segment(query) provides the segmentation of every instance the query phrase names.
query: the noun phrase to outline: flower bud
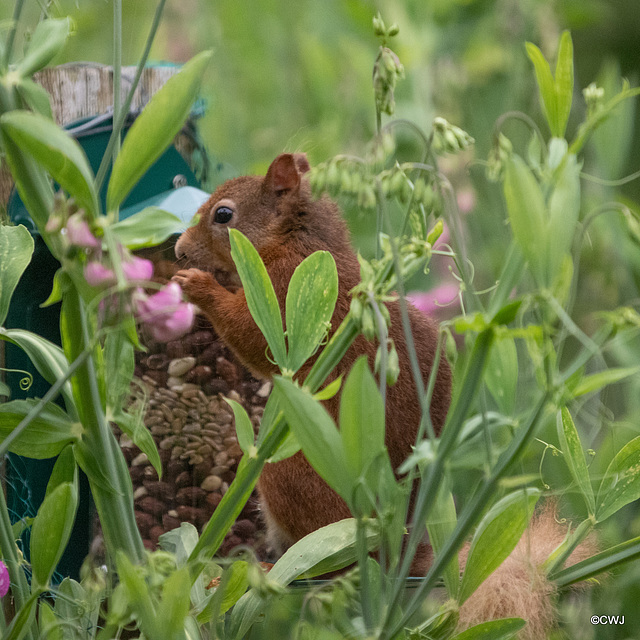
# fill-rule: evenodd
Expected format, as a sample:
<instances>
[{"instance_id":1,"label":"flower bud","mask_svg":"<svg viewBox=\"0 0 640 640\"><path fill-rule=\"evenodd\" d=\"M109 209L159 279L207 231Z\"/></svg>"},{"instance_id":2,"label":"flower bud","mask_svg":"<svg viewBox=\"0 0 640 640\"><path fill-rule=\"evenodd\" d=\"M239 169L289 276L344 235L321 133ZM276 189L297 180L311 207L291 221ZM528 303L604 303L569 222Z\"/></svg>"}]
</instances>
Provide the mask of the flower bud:
<instances>
[{"instance_id":1,"label":"flower bud","mask_svg":"<svg viewBox=\"0 0 640 640\"><path fill-rule=\"evenodd\" d=\"M353 319L359 322L362 316L363 310L363 305L359 297L355 296L351 299L350 310Z\"/></svg>"},{"instance_id":2,"label":"flower bud","mask_svg":"<svg viewBox=\"0 0 640 640\"><path fill-rule=\"evenodd\" d=\"M122 263L122 268L127 280L150 280L153 275L153 263L149 260L143 259L136 256L132 256L131 260L124 260Z\"/></svg>"},{"instance_id":3,"label":"flower bud","mask_svg":"<svg viewBox=\"0 0 640 640\"><path fill-rule=\"evenodd\" d=\"M86 248L100 248L100 243L96 237L92 234L88 224L85 220L83 212L79 211L68 218L66 226L66 235L71 245Z\"/></svg>"},{"instance_id":4,"label":"flower bud","mask_svg":"<svg viewBox=\"0 0 640 640\"><path fill-rule=\"evenodd\" d=\"M381 17L380 12L375 16L374 16L372 21L375 35L378 36L386 36L386 30L385 25Z\"/></svg>"},{"instance_id":5,"label":"flower bud","mask_svg":"<svg viewBox=\"0 0 640 640\"><path fill-rule=\"evenodd\" d=\"M370 341L374 339L376 334L375 327L373 311L369 305L368 305L363 308L363 312L361 318L361 331L365 338Z\"/></svg>"},{"instance_id":6,"label":"flower bud","mask_svg":"<svg viewBox=\"0 0 640 640\"><path fill-rule=\"evenodd\" d=\"M399 26L395 23L393 23L389 28L387 32L387 37L392 37L396 36L399 32Z\"/></svg>"},{"instance_id":7,"label":"flower bud","mask_svg":"<svg viewBox=\"0 0 640 640\"><path fill-rule=\"evenodd\" d=\"M88 284L95 287L115 284L116 278L113 270L106 267L100 262L93 261L87 263L84 268L84 277Z\"/></svg>"},{"instance_id":8,"label":"flower bud","mask_svg":"<svg viewBox=\"0 0 640 640\"><path fill-rule=\"evenodd\" d=\"M390 341L390 349L388 354L386 376L387 385L391 386L396 383L400 372L398 355L393 341Z\"/></svg>"}]
</instances>

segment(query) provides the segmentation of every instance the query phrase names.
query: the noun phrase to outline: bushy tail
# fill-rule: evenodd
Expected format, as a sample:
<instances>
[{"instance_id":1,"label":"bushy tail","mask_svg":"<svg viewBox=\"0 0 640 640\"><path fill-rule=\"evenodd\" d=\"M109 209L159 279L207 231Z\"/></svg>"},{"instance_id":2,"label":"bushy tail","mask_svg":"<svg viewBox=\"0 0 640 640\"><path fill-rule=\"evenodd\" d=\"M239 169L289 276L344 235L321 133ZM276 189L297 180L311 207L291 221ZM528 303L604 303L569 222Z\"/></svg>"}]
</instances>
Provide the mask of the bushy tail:
<instances>
[{"instance_id":1,"label":"bushy tail","mask_svg":"<svg viewBox=\"0 0 640 640\"><path fill-rule=\"evenodd\" d=\"M534 518L513 552L494 573L490 575L460 609L460 627L465 628L490 620L507 617L521 617L528 623L518 636L522 640L545 640L556 624L556 587L546 577L541 568L542 564L566 536L566 527L557 522L555 504L549 502ZM567 566L587 558L597 552L594 540L587 538L570 556ZM468 547L461 551L460 558L461 566L465 565Z\"/></svg>"}]
</instances>

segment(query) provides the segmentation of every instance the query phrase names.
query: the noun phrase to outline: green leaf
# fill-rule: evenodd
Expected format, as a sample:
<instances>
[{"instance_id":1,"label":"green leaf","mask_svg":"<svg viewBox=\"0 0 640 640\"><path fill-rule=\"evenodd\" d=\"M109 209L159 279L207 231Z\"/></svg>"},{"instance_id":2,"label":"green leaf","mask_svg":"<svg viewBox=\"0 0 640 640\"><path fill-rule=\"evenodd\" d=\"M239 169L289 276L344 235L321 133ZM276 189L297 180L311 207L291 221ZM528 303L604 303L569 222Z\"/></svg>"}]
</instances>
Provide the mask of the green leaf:
<instances>
[{"instance_id":1,"label":"green leaf","mask_svg":"<svg viewBox=\"0 0 640 640\"><path fill-rule=\"evenodd\" d=\"M29 78L24 78L16 85L16 89L22 100L31 110L47 118L52 120L53 116L48 92L40 85Z\"/></svg>"},{"instance_id":2,"label":"green leaf","mask_svg":"<svg viewBox=\"0 0 640 640\"><path fill-rule=\"evenodd\" d=\"M233 410L235 421L235 427L239 446L245 455L250 455L251 448L255 447L254 442L254 432L252 423L245 409L236 401L228 398L224 398Z\"/></svg>"},{"instance_id":3,"label":"green leaf","mask_svg":"<svg viewBox=\"0 0 640 640\"><path fill-rule=\"evenodd\" d=\"M156 207L146 207L140 211L114 224L110 228L120 243L132 250L158 246L173 235L181 232L184 228L184 222L174 214Z\"/></svg>"},{"instance_id":4,"label":"green leaf","mask_svg":"<svg viewBox=\"0 0 640 640\"><path fill-rule=\"evenodd\" d=\"M518 361L515 340L511 337L505 336L496 340L489 357L489 361L485 375L485 382L500 411L507 415L512 415L515 409L518 375Z\"/></svg>"},{"instance_id":5,"label":"green leaf","mask_svg":"<svg viewBox=\"0 0 640 640\"><path fill-rule=\"evenodd\" d=\"M7 316L13 292L30 261L34 248L34 240L24 225L10 226L2 224L0 228L0 326L3 325Z\"/></svg>"},{"instance_id":6,"label":"green leaf","mask_svg":"<svg viewBox=\"0 0 640 640\"><path fill-rule=\"evenodd\" d=\"M597 373L586 376L579 382L573 391L573 395L576 397L597 391L608 385L613 384L631 376L638 374L640 371L640 366L635 367L608 369Z\"/></svg>"},{"instance_id":7,"label":"green leaf","mask_svg":"<svg viewBox=\"0 0 640 640\"><path fill-rule=\"evenodd\" d=\"M198 531L195 526L187 522L181 522L180 527L167 532L161 535L159 541L162 549L171 553L175 556L176 564L178 568L185 566L190 555L199 540Z\"/></svg>"},{"instance_id":8,"label":"green leaf","mask_svg":"<svg viewBox=\"0 0 640 640\"><path fill-rule=\"evenodd\" d=\"M40 308L45 308L61 301L67 284L64 281L65 277L65 273L62 267L55 272L53 280L52 289L50 294L46 301L40 304Z\"/></svg>"},{"instance_id":9,"label":"green leaf","mask_svg":"<svg viewBox=\"0 0 640 640\"><path fill-rule=\"evenodd\" d=\"M553 284L561 269L564 258L570 252L574 238L580 210L580 166L575 155L564 152L561 158L559 166L554 175L554 188L549 200L548 209L549 214L546 235L547 240L545 250L546 256L546 280L547 284ZM562 139L562 149L566 148L566 142ZM550 144L550 149L555 146Z\"/></svg>"},{"instance_id":10,"label":"green leaf","mask_svg":"<svg viewBox=\"0 0 640 640\"><path fill-rule=\"evenodd\" d=\"M150 463L158 474L160 479L162 476L162 464L157 445L153 437L147 427L145 426L141 415L132 415L119 410L111 419L117 423L119 427L148 458Z\"/></svg>"},{"instance_id":11,"label":"green leaf","mask_svg":"<svg viewBox=\"0 0 640 640\"><path fill-rule=\"evenodd\" d=\"M455 636L450 640L507 640L515 637L518 632L526 626L526 622L520 618L506 618L482 623L470 628Z\"/></svg>"},{"instance_id":12,"label":"green leaf","mask_svg":"<svg viewBox=\"0 0 640 640\"><path fill-rule=\"evenodd\" d=\"M384 440L385 434L385 412L384 405L375 381L369 369L366 356L361 356L353 366L346 380L342 394L340 406L340 435L347 466L356 478L361 477L370 491L376 487L380 472L379 466L371 464L382 454L386 452ZM368 501L364 504L359 504L357 511L367 513L372 509ZM361 492L357 492L355 499L360 502Z\"/></svg>"},{"instance_id":13,"label":"green leaf","mask_svg":"<svg viewBox=\"0 0 640 640\"><path fill-rule=\"evenodd\" d=\"M322 389L315 393L313 397L317 400L322 401L328 400L332 398L337 394L340 389L342 381L342 375L337 378L328 384Z\"/></svg>"},{"instance_id":14,"label":"green leaf","mask_svg":"<svg viewBox=\"0 0 640 640\"><path fill-rule=\"evenodd\" d=\"M585 502L590 515L593 515L595 511L595 499L582 447L578 433L570 413L565 406L557 413L557 428L560 446L573 479L578 486Z\"/></svg>"},{"instance_id":15,"label":"green leaf","mask_svg":"<svg viewBox=\"0 0 640 640\"><path fill-rule=\"evenodd\" d=\"M31 534L31 555L32 579L35 584L43 588L47 586L67 544L74 524L78 501L77 481L73 483L63 483L57 486L44 500L33 523Z\"/></svg>"},{"instance_id":16,"label":"green leaf","mask_svg":"<svg viewBox=\"0 0 640 640\"><path fill-rule=\"evenodd\" d=\"M573 54L573 46L570 31L564 30L561 36L558 53L556 66L554 88L555 86L558 130L558 137L564 137L571 109L573 95L574 81Z\"/></svg>"},{"instance_id":17,"label":"green leaf","mask_svg":"<svg viewBox=\"0 0 640 640\"><path fill-rule=\"evenodd\" d=\"M532 43L526 41L525 45L528 56L534 66L540 97L544 112L552 134L553 136L562 137L564 132L562 131L558 118L556 87L555 82L549 64L538 47Z\"/></svg>"},{"instance_id":18,"label":"green leaf","mask_svg":"<svg viewBox=\"0 0 640 640\"><path fill-rule=\"evenodd\" d=\"M157 625L164 639L171 640L184 637L183 629L185 621L190 609L190 598L191 580L189 570L186 566L172 573L163 583L161 605L158 609Z\"/></svg>"},{"instance_id":19,"label":"green leaf","mask_svg":"<svg viewBox=\"0 0 640 640\"><path fill-rule=\"evenodd\" d=\"M5 329L0 327L0 339L10 342L21 348L26 354L42 377L52 385L60 378L64 377L69 367L68 362L61 348L36 334L22 329ZM71 415L77 415L70 382L66 382L61 389L67 411Z\"/></svg>"},{"instance_id":20,"label":"green leaf","mask_svg":"<svg viewBox=\"0 0 640 640\"><path fill-rule=\"evenodd\" d=\"M249 586L248 569L249 564L245 561L236 561L228 569L230 575L227 579L223 597L220 606L219 612L221 615L227 612L231 607L235 605L238 601L246 592Z\"/></svg>"},{"instance_id":21,"label":"green leaf","mask_svg":"<svg viewBox=\"0 0 640 640\"><path fill-rule=\"evenodd\" d=\"M456 509L453 496L448 486L450 483L443 482L440 486L436 500L430 512L426 525L430 543L437 558L456 527L457 519ZM449 597L456 599L460 583L458 558L455 554L444 570L443 578Z\"/></svg>"},{"instance_id":22,"label":"green leaf","mask_svg":"<svg viewBox=\"0 0 640 640\"><path fill-rule=\"evenodd\" d=\"M322 405L313 399L310 393L297 387L292 381L276 376L274 380L274 387L279 393L279 402L289 426L294 433L305 455L318 474L348 503L350 503L353 484L352 474L349 468L340 435L332 419Z\"/></svg>"},{"instance_id":23,"label":"green leaf","mask_svg":"<svg viewBox=\"0 0 640 640\"><path fill-rule=\"evenodd\" d=\"M621 565L640 558L640 536L619 544L556 573L549 575L549 579L554 582L560 589L593 577L604 572L608 572Z\"/></svg>"},{"instance_id":24,"label":"green leaf","mask_svg":"<svg viewBox=\"0 0 640 640\"><path fill-rule=\"evenodd\" d=\"M167 80L163 87L154 95L133 124L124 139L121 150L116 159L107 190L107 211L114 211L125 199L134 186L171 143L180 130L188 116L199 91L202 76L213 55L212 51L206 51L197 55L184 65L181 71Z\"/></svg>"},{"instance_id":25,"label":"green leaf","mask_svg":"<svg viewBox=\"0 0 640 640\"><path fill-rule=\"evenodd\" d=\"M49 640L64 640L63 625L62 621L57 618L51 605L47 602L43 600L39 603L38 614L38 625L40 637Z\"/></svg>"},{"instance_id":26,"label":"green leaf","mask_svg":"<svg viewBox=\"0 0 640 640\"><path fill-rule=\"evenodd\" d=\"M496 503L482 519L473 537L459 593L459 603L462 604L507 557L516 546L532 516L535 505L540 496L540 490L530 488L509 494Z\"/></svg>"},{"instance_id":27,"label":"green leaf","mask_svg":"<svg viewBox=\"0 0 640 640\"><path fill-rule=\"evenodd\" d=\"M14 111L4 114L0 119L0 127L3 133L24 151L30 155L69 193L74 197L79 205L95 215L100 211L94 183L94 177L85 154L77 141L52 121L39 114L27 111Z\"/></svg>"},{"instance_id":28,"label":"green leaf","mask_svg":"<svg viewBox=\"0 0 640 640\"><path fill-rule=\"evenodd\" d=\"M274 289L261 257L251 243L242 233L235 229L229 229L231 254L243 286L248 307L251 314L258 327L265 337L276 362L281 369L286 368L287 358L281 312Z\"/></svg>"},{"instance_id":29,"label":"green leaf","mask_svg":"<svg viewBox=\"0 0 640 640\"><path fill-rule=\"evenodd\" d=\"M21 77L28 77L46 66L63 48L72 30L72 22L70 18L47 19L38 23L31 37L25 56L16 66L16 70Z\"/></svg>"},{"instance_id":30,"label":"green leaf","mask_svg":"<svg viewBox=\"0 0 640 640\"><path fill-rule=\"evenodd\" d=\"M127 596L128 604L139 622L140 628L146 637L160 640L165 638L158 620L158 614L151 597L147 583L137 568L132 564L123 551L118 550L116 556L116 563L120 582Z\"/></svg>"},{"instance_id":31,"label":"green leaf","mask_svg":"<svg viewBox=\"0 0 640 640\"><path fill-rule=\"evenodd\" d=\"M625 445L616 455L609 465L605 473L597 497L596 516L597 522L602 522L627 504L640 498L640 435Z\"/></svg>"},{"instance_id":32,"label":"green leaf","mask_svg":"<svg viewBox=\"0 0 640 640\"><path fill-rule=\"evenodd\" d=\"M298 265L290 281L286 298L286 319L288 350L287 368L295 373L317 349L320 343L326 335L336 302L338 293L338 276L335 261L331 254L325 251L317 251L306 258Z\"/></svg>"},{"instance_id":33,"label":"green leaf","mask_svg":"<svg viewBox=\"0 0 640 640\"><path fill-rule=\"evenodd\" d=\"M59 455L55 463L50 477L47 483L45 497L51 493L60 485L66 483L77 483L78 468L73 453L73 447L67 446Z\"/></svg>"},{"instance_id":34,"label":"green leaf","mask_svg":"<svg viewBox=\"0 0 640 640\"><path fill-rule=\"evenodd\" d=\"M285 586L300 576L312 577L343 568L353 563L356 559L356 520L346 519L321 528L306 536L289 548L270 570L268 579L280 585ZM243 638L269 603L253 589L240 599L234 608L229 622L231 638ZM379 543L379 534L372 524L365 532L370 550L376 548Z\"/></svg>"},{"instance_id":35,"label":"green leaf","mask_svg":"<svg viewBox=\"0 0 640 640\"><path fill-rule=\"evenodd\" d=\"M3 396L10 397L11 393L10 389L6 384L1 381L0 382L0 396Z\"/></svg>"},{"instance_id":36,"label":"green leaf","mask_svg":"<svg viewBox=\"0 0 640 640\"><path fill-rule=\"evenodd\" d=\"M4 633L3 640L22 640L31 628L35 620L36 606L38 599L41 594L40 590L34 588L30 596L22 605L9 626Z\"/></svg>"},{"instance_id":37,"label":"green leaf","mask_svg":"<svg viewBox=\"0 0 640 640\"><path fill-rule=\"evenodd\" d=\"M506 164L504 192L508 215L514 237L535 275L540 279L544 273L543 269L545 252L545 207L544 198L539 185L531 171L520 157L514 154Z\"/></svg>"},{"instance_id":38,"label":"green leaf","mask_svg":"<svg viewBox=\"0 0 640 640\"><path fill-rule=\"evenodd\" d=\"M38 459L50 458L59 454L67 445L78 441L81 433L81 428L79 424L73 422L67 414L59 407L53 403L47 403L38 417L33 420L12 443L9 450L13 453L27 457ZM0 405L0 437L3 442L18 424L22 421L38 402L35 398L25 400L16 400Z\"/></svg>"}]
</instances>

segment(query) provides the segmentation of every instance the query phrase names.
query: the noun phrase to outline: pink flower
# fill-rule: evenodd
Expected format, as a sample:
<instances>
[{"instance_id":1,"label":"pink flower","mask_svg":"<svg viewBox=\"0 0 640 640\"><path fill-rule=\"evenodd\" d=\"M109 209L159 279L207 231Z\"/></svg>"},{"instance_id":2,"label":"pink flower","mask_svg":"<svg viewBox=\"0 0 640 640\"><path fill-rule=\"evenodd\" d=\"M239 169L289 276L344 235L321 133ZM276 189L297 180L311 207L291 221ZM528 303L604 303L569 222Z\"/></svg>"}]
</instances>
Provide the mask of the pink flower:
<instances>
[{"instance_id":1,"label":"pink flower","mask_svg":"<svg viewBox=\"0 0 640 640\"><path fill-rule=\"evenodd\" d=\"M194 309L192 304L182 302L182 290L176 282L171 282L162 289L149 297L140 291L135 298L136 309L139 320L147 324L152 335L157 341L166 342L179 338L190 330L194 319Z\"/></svg>"},{"instance_id":2,"label":"pink flower","mask_svg":"<svg viewBox=\"0 0 640 640\"><path fill-rule=\"evenodd\" d=\"M0 561L0 598L4 597L8 592L10 585L10 578L7 566L3 561Z\"/></svg>"},{"instance_id":3,"label":"pink flower","mask_svg":"<svg viewBox=\"0 0 640 640\"><path fill-rule=\"evenodd\" d=\"M89 226L85 220L82 213L78 212L69 217L66 226L68 240L73 245L86 248L100 248L100 242L91 232Z\"/></svg>"},{"instance_id":4,"label":"pink flower","mask_svg":"<svg viewBox=\"0 0 640 640\"><path fill-rule=\"evenodd\" d=\"M123 272L128 280L150 280L153 275L153 263L149 260L148 260L134 256L132 256L131 260L123 260L122 265Z\"/></svg>"},{"instance_id":5,"label":"pink flower","mask_svg":"<svg viewBox=\"0 0 640 640\"><path fill-rule=\"evenodd\" d=\"M454 284L444 284L425 292L410 294L406 297L416 308L426 314L430 315L438 311L444 306L452 305L457 300L459 291L459 287Z\"/></svg>"},{"instance_id":6,"label":"pink flower","mask_svg":"<svg viewBox=\"0 0 640 640\"><path fill-rule=\"evenodd\" d=\"M102 263L93 261L86 264L84 271L84 277L91 286L100 286L114 284L116 280L114 272L110 269L104 266Z\"/></svg>"}]
</instances>

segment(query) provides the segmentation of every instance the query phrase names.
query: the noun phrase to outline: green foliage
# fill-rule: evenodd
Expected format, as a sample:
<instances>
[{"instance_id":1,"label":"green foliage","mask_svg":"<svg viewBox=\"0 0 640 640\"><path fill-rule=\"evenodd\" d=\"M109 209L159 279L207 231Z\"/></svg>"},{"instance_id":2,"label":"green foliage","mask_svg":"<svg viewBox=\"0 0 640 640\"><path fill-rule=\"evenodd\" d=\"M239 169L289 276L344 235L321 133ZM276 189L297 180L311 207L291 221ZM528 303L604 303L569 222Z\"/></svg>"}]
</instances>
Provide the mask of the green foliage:
<instances>
[{"instance_id":1,"label":"green foliage","mask_svg":"<svg viewBox=\"0 0 640 640\"><path fill-rule=\"evenodd\" d=\"M0 327L4 324L9 308L9 304L14 290L19 280L30 261L34 246L33 239L24 226L11 227L3 225L0 228Z\"/></svg>"},{"instance_id":2,"label":"green foliage","mask_svg":"<svg viewBox=\"0 0 640 640\"><path fill-rule=\"evenodd\" d=\"M113 211L122 203L130 191L151 166L170 144L181 128L190 112L204 72L212 57L212 52L202 52L189 61L178 74L172 76L158 92L152 97L147 106L133 124L126 137L114 165L107 192L107 211Z\"/></svg>"},{"instance_id":3,"label":"green foliage","mask_svg":"<svg viewBox=\"0 0 640 640\"><path fill-rule=\"evenodd\" d=\"M175 215L156 207L147 207L140 211L111 225L110 230L122 245L132 250L158 246L170 237L183 229L184 223Z\"/></svg>"}]
</instances>

